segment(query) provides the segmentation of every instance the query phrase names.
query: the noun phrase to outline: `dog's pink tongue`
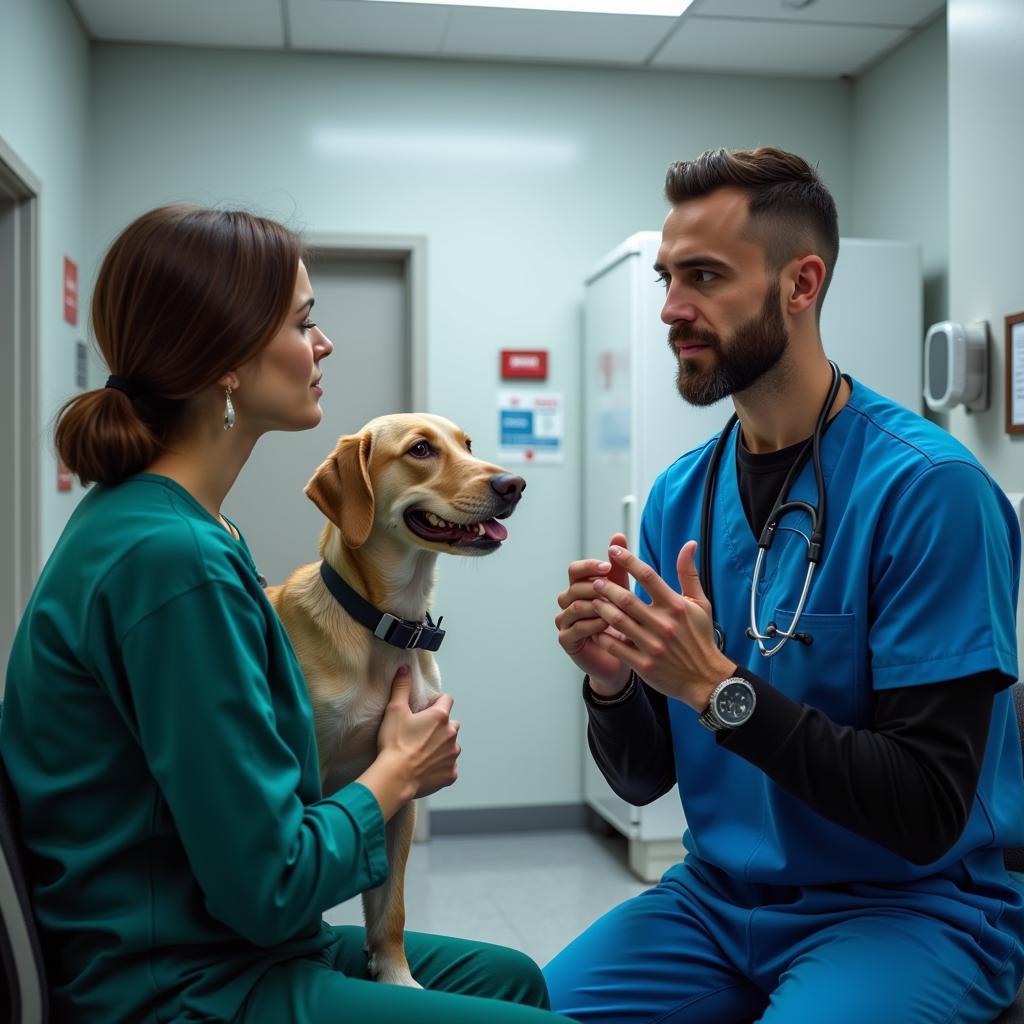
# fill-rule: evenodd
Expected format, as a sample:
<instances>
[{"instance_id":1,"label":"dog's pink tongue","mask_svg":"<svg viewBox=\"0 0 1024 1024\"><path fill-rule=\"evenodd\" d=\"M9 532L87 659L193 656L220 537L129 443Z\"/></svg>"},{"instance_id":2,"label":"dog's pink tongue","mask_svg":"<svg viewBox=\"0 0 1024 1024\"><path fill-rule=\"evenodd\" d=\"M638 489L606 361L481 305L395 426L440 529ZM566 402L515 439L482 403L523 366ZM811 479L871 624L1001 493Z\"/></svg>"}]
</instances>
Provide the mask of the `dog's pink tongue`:
<instances>
[{"instance_id":1,"label":"dog's pink tongue","mask_svg":"<svg viewBox=\"0 0 1024 1024\"><path fill-rule=\"evenodd\" d=\"M506 529L496 519L490 519L483 523L485 532L488 538L495 541L501 542L507 539L508 533Z\"/></svg>"}]
</instances>

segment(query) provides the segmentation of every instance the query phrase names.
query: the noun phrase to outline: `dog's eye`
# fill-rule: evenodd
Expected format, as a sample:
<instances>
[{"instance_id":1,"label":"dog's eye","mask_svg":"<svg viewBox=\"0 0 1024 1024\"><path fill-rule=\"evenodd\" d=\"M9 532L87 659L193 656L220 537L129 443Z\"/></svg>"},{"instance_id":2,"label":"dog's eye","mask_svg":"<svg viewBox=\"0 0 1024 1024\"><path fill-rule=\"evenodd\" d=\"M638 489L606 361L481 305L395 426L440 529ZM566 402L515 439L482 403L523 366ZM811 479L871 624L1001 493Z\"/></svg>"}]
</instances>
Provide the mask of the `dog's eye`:
<instances>
[{"instance_id":1,"label":"dog's eye","mask_svg":"<svg viewBox=\"0 0 1024 1024\"><path fill-rule=\"evenodd\" d=\"M471 440L467 438L465 443L467 451L472 452L472 444Z\"/></svg>"},{"instance_id":2,"label":"dog's eye","mask_svg":"<svg viewBox=\"0 0 1024 1024\"><path fill-rule=\"evenodd\" d=\"M430 457L434 452L430 445L424 441L420 441L411 447L407 453L415 458L421 459Z\"/></svg>"}]
</instances>

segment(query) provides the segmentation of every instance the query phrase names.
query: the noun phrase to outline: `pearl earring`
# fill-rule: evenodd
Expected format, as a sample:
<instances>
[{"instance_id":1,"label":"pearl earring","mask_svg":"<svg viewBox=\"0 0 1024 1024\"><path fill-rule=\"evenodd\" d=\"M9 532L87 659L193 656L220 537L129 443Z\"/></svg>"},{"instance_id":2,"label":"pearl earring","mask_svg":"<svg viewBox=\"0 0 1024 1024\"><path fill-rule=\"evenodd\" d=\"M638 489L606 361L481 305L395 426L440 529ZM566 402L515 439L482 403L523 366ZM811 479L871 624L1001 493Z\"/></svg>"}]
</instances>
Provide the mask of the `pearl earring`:
<instances>
[{"instance_id":1,"label":"pearl earring","mask_svg":"<svg viewBox=\"0 0 1024 1024\"><path fill-rule=\"evenodd\" d=\"M232 429L235 423L235 413L231 397L232 390L229 385L225 390L225 398L226 400L224 418L224 429L228 430Z\"/></svg>"}]
</instances>

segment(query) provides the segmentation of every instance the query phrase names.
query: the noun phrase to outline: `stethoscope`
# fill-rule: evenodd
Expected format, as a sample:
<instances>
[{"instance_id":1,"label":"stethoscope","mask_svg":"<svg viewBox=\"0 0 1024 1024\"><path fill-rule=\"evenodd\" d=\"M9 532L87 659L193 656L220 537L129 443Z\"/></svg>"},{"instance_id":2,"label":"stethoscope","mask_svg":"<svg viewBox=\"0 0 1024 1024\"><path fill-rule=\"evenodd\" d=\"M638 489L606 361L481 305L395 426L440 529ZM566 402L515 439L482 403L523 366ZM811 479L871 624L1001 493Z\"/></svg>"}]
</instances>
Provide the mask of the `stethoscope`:
<instances>
[{"instance_id":1,"label":"stethoscope","mask_svg":"<svg viewBox=\"0 0 1024 1024\"><path fill-rule=\"evenodd\" d=\"M812 436L806 443L786 476L758 542L758 551L750 594L750 627L745 631L748 638L756 640L762 656L769 657L775 654L792 638L808 646L814 641L811 635L796 628L806 603L815 569L822 556L826 517L826 495L820 451L823 430L843 379L838 366L830 361L833 377L829 391L818 417ZM788 629L780 630L774 621L769 622L764 633L758 631L756 595L764 564L765 556L780 530L798 534L807 542L807 570L801 595ZM700 564L699 572L702 589L713 610L711 559L711 544L712 510L719 463L738 416L734 413L720 435L713 450L705 481L702 502L699 558ZM806 462L809 455L813 456L817 495L817 507L802 501L786 501L785 497ZM810 536L792 527L780 526L780 521L788 512L805 512L810 518ZM715 641L719 649L724 651L725 635L719 623L714 621ZM777 641L773 647L766 646L766 641Z\"/></svg>"}]
</instances>

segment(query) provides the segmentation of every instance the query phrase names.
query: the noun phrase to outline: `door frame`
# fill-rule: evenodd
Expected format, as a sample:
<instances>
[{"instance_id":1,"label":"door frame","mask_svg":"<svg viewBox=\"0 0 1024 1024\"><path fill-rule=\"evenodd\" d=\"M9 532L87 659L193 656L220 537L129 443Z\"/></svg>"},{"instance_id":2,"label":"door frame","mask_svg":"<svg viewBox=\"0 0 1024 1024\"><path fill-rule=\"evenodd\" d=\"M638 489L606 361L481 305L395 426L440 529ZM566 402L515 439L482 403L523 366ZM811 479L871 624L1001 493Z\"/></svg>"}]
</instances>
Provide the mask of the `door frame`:
<instances>
[{"instance_id":1,"label":"door frame","mask_svg":"<svg viewBox=\"0 0 1024 1024\"><path fill-rule=\"evenodd\" d=\"M39 415L38 299L39 285L39 200L42 184L0 136L0 198L14 203L13 216L7 230L13 237L14 259L12 366L1 368L12 373L11 409L14 426L14 478L12 482L14 526L14 569L11 580L0 585L11 588L14 602L15 621L3 627L12 631L26 604L39 572L41 502L39 490L40 460L37 442L41 433Z\"/></svg>"},{"instance_id":2,"label":"door frame","mask_svg":"<svg viewBox=\"0 0 1024 1024\"><path fill-rule=\"evenodd\" d=\"M427 238L423 236L403 235L312 232L304 235L306 246L313 258L320 256L330 259L357 259L367 261L402 262L408 293L407 328L410 354L409 399L411 407L409 411L428 411L426 277Z\"/></svg>"},{"instance_id":3,"label":"door frame","mask_svg":"<svg viewBox=\"0 0 1024 1024\"><path fill-rule=\"evenodd\" d=\"M426 283L427 238L422 236L387 235L312 232L303 236L312 256L323 256L327 258L393 262L397 260L403 264L408 296L407 325L410 354L410 411L428 411ZM427 797L416 800L416 818L414 841L422 843L430 840L430 809Z\"/></svg>"}]
</instances>

